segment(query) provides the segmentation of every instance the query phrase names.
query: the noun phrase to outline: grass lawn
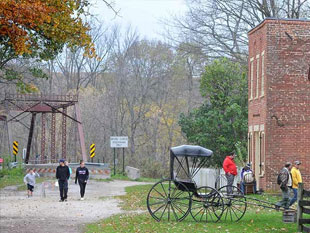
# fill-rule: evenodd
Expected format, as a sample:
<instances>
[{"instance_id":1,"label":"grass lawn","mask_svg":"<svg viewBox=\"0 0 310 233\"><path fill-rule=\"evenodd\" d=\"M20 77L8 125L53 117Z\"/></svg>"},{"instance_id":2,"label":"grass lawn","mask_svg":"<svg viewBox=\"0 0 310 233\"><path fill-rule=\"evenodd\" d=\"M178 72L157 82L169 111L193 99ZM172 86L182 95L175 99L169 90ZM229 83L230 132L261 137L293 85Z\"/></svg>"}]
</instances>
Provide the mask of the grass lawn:
<instances>
[{"instance_id":1,"label":"grass lawn","mask_svg":"<svg viewBox=\"0 0 310 233\"><path fill-rule=\"evenodd\" d=\"M127 210L142 210L143 214L134 214L116 215L92 224L87 225L84 231L88 233L97 232L226 232L274 232L297 232L297 223L282 223L282 212L278 212L274 210L263 209L259 207L249 206L243 218L238 222L226 222L222 221L217 223L196 223L189 214L183 222L167 221L163 221L159 222L155 221L147 211L146 204L147 193L153 185L142 185L140 186L134 186L126 188L127 195L116 197L122 200L122 209ZM280 197L264 194L266 195L252 195L252 197L260 198L262 200L268 201L275 203Z\"/></svg>"},{"instance_id":2,"label":"grass lawn","mask_svg":"<svg viewBox=\"0 0 310 233\"><path fill-rule=\"evenodd\" d=\"M0 189L1 189L7 186L23 184L24 173L24 169L20 168L15 168L11 169L4 169L0 171Z\"/></svg>"},{"instance_id":3,"label":"grass lawn","mask_svg":"<svg viewBox=\"0 0 310 233\"><path fill-rule=\"evenodd\" d=\"M8 169L4 169L0 171L0 189L1 189L7 186L12 186L17 185L19 186L17 190L19 191L26 190L27 188L23 181L23 179L25 175L26 174L24 169L22 168L16 167L18 168ZM37 177L36 179L36 183L41 183L51 178L41 177Z\"/></svg>"}]
</instances>

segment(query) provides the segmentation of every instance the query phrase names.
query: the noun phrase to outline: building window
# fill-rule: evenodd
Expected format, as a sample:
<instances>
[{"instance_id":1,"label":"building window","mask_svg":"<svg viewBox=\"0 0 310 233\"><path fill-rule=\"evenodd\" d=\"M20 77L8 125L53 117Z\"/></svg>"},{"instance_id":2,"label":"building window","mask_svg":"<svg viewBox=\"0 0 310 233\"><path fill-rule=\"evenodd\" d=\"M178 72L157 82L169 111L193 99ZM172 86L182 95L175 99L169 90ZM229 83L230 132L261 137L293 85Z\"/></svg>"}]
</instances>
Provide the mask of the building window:
<instances>
[{"instance_id":1,"label":"building window","mask_svg":"<svg viewBox=\"0 0 310 233\"><path fill-rule=\"evenodd\" d=\"M264 60L265 56L264 55L265 51L263 51L261 55L261 96L264 96L264 84L265 80L264 76L265 74L264 65L265 67Z\"/></svg>"},{"instance_id":2,"label":"building window","mask_svg":"<svg viewBox=\"0 0 310 233\"><path fill-rule=\"evenodd\" d=\"M260 62L260 56L259 53L256 57L257 62L256 69L256 91L255 98L258 98L259 94L259 71L260 67L259 69L260 65L259 66Z\"/></svg>"},{"instance_id":3,"label":"building window","mask_svg":"<svg viewBox=\"0 0 310 233\"><path fill-rule=\"evenodd\" d=\"M253 61L254 63L254 58L251 58L250 61L250 100L254 99L253 98L253 90L254 74L254 68Z\"/></svg>"},{"instance_id":4,"label":"building window","mask_svg":"<svg viewBox=\"0 0 310 233\"><path fill-rule=\"evenodd\" d=\"M264 132L260 132L260 159L259 164L260 170L259 168L259 173L262 177L264 175L265 167L265 134Z\"/></svg>"}]
</instances>

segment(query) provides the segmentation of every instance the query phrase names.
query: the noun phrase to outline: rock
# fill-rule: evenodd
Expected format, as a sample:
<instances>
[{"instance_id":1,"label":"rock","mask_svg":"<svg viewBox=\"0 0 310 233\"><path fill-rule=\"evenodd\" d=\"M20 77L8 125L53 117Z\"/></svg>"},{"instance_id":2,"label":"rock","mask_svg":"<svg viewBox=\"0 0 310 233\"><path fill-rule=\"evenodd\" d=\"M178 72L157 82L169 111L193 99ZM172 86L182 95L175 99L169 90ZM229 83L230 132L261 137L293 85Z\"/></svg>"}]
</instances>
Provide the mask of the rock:
<instances>
[{"instance_id":1,"label":"rock","mask_svg":"<svg viewBox=\"0 0 310 233\"><path fill-rule=\"evenodd\" d=\"M127 165L125 169L127 176L131 179L135 180L139 178L140 178L140 170L136 168L128 166Z\"/></svg>"}]
</instances>

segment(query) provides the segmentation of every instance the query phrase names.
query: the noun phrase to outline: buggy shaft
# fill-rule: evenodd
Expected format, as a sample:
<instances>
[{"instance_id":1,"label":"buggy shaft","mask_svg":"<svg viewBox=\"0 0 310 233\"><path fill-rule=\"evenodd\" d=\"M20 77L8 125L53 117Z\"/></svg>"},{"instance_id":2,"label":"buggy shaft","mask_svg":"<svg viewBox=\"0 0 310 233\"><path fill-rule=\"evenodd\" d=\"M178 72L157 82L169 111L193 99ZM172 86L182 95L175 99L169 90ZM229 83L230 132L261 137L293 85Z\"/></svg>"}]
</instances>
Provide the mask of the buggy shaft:
<instances>
[{"instance_id":1,"label":"buggy shaft","mask_svg":"<svg viewBox=\"0 0 310 233\"><path fill-rule=\"evenodd\" d=\"M236 200L242 202L246 204L253 205L261 207L266 208L277 210L277 208L276 207L272 207L272 205L275 206L275 204L268 202L259 200L259 199L252 198L248 198L248 199L256 201L259 201L265 203L266 205L259 204L257 203L244 201L239 199L230 197L230 198L227 199ZM295 209L289 208L287 209L289 210L293 210ZM268 206L269 205L271 206Z\"/></svg>"}]
</instances>

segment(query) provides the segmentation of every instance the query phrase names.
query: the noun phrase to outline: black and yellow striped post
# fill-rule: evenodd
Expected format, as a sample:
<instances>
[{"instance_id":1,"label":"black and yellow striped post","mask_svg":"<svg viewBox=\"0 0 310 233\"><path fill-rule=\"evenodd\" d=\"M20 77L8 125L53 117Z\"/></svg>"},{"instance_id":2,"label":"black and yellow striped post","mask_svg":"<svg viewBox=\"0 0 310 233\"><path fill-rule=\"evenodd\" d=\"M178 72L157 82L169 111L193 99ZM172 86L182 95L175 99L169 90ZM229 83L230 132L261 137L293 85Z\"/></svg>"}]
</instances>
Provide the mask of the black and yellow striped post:
<instances>
[{"instance_id":1,"label":"black and yellow striped post","mask_svg":"<svg viewBox=\"0 0 310 233\"><path fill-rule=\"evenodd\" d=\"M90 156L92 163L93 161L93 157L95 157L95 144L94 143L90 145Z\"/></svg>"},{"instance_id":2,"label":"black and yellow striped post","mask_svg":"<svg viewBox=\"0 0 310 233\"><path fill-rule=\"evenodd\" d=\"M15 163L16 161L16 156L18 153L18 141L13 141L13 152L15 159Z\"/></svg>"}]
</instances>

